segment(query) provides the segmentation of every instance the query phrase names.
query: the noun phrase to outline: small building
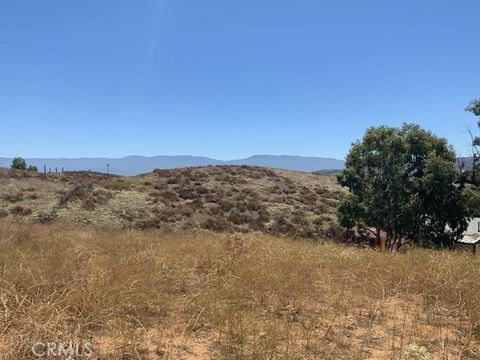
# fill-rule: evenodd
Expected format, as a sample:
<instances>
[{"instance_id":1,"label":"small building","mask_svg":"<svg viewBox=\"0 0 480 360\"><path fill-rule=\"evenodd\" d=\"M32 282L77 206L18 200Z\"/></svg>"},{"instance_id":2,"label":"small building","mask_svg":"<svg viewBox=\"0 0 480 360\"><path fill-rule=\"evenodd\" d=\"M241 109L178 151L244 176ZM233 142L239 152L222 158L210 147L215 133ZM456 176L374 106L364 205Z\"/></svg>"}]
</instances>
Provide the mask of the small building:
<instances>
[{"instance_id":1,"label":"small building","mask_svg":"<svg viewBox=\"0 0 480 360\"><path fill-rule=\"evenodd\" d=\"M461 239L458 240L455 246L456 250L468 252L476 256L480 256L480 218L474 218L469 222L467 230L464 233Z\"/></svg>"}]
</instances>

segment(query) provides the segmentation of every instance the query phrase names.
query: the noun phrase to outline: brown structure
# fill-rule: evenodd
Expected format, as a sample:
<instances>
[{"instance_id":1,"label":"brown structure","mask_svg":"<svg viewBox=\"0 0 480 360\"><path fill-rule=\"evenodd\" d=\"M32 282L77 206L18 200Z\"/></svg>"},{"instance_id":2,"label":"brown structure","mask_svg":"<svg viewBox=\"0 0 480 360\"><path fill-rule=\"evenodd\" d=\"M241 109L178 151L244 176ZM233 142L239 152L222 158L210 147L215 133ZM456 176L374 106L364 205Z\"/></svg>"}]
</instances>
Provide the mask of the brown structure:
<instances>
[{"instance_id":1,"label":"brown structure","mask_svg":"<svg viewBox=\"0 0 480 360\"><path fill-rule=\"evenodd\" d=\"M462 239L458 240L455 246L455 250L462 251L471 253L476 256L480 256L480 233L475 233L477 234L465 234Z\"/></svg>"},{"instance_id":2,"label":"brown structure","mask_svg":"<svg viewBox=\"0 0 480 360\"><path fill-rule=\"evenodd\" d=\"M476 256L480 256L480 218L472 218L469 223L467 229L464 233L461 239L456 242L455 249L461 251L468 252Z\"/></svg>"}]
</instances>

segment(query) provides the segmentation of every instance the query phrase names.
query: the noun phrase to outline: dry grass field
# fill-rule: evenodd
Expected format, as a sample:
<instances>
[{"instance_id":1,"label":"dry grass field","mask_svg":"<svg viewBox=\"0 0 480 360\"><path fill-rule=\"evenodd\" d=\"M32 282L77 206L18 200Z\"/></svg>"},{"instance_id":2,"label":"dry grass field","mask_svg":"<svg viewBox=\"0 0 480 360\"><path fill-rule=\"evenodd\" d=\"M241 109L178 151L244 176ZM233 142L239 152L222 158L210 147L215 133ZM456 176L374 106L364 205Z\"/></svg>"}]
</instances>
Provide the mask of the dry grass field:
<instances>
[{"instance_id":1,"label":"dry grass field","mask_svg":"<svg viewBox=\"0 0 480 360\"><path fill-rule=\"evenodd\" d=\"M480 261L472 256L442 251L412 250L404 254L394 254L337 245L324 241L297 240L258 233L238 234L221 234L205 231L177 231L121 229L57 223L44 225L31 222L4 220L0 222L0 359L33 359L31 345L39 341L64 342L92 342L94 359L417 359L480 359Z\"/></svg>"},{"instance_id":2,"label":"dry grass field","mask_svg":"<svg viewBox=\"0 0 480 360\"><path fill-rule=\"evenodd\" d=\"M339 232L335 210L345 191L337 185L335 175L318 175L246 166L213 166L159 171L135 177L121 177L95 173L82 172L42 174L0 169L0 218L32 220L43 223L62 221L110 227L132 228L203 229L219 232L247 232L258 231L269 234L302 237L316 237L333 236Z\"/></svg>"}]
</instances>

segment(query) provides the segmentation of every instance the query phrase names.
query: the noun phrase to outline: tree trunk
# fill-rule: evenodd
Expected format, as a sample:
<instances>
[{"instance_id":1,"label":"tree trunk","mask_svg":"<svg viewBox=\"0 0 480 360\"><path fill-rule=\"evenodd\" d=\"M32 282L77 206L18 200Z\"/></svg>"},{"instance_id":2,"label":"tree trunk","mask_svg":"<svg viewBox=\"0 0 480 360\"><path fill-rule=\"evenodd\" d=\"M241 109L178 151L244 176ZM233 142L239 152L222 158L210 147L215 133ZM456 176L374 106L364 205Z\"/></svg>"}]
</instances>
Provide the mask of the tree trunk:
<instances>
[{"instance_id":1,"label":"tree trunk","mask_svg":"<svg viewBox=\"0 0 480 360\"><path fill-rule=\"evenodd\" d=\"M386 240L385 233L383 233L383 235L381 230L377 228L377 240L380 251L384 252L386 249Z\"/></svg>"}]
</instances>

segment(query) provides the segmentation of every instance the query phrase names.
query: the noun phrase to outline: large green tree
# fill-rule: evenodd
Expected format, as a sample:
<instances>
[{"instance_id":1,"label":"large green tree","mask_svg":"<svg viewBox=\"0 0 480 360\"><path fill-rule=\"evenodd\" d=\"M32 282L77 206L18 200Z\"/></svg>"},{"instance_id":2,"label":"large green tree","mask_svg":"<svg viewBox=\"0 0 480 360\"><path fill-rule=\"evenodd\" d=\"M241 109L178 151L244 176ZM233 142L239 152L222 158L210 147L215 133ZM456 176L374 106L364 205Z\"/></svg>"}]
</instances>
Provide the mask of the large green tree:
<instances>
[{"instance_id":1,"label":"large green tree","mask_svg":"<svg viewBox=\"0 0 480 360\"><path fill-rule=\"evenodd\" d=\"M422 245L451 246L461 235L466 227L466 217L464 204L460 189L455 184L457 174L454 167L456 155L445 139L440 138L416 125L405 124L400 128L383 126L371 128L367 131L362 140L353 144L347 157L345 171L338 177L340 184L349 188L351 195L339 208L339 217L343 226L348 227L356 226L362 229L373 228L379 241L381 232L386 233L388 250L397 249L406 242L411 241Z\"/></svg>"}]
</instances>

